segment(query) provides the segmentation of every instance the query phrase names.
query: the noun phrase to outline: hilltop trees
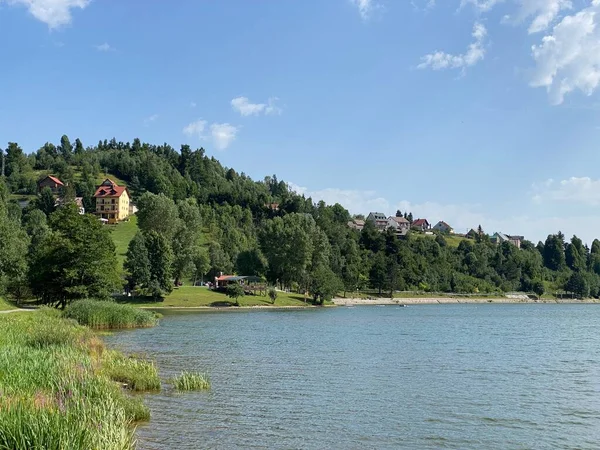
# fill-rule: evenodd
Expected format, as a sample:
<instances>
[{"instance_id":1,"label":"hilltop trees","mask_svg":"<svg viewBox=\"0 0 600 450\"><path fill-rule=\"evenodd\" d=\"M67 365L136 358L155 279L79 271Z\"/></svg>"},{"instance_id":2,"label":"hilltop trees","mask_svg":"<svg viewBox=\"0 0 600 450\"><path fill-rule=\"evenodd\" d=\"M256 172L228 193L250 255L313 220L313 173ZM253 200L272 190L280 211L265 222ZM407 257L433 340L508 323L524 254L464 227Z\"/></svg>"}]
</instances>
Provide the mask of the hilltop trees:
<instances>
[{"instance_id":1,"label":"hilltop trees","mask_svg":"<svg viewBox=\"0 0 600 450\"><path fill-rule=\"evenodd\" d=\"M220 272L263 277L272 284L309 294L318 303L336 293L367 288L387 295L397 290L414 290L477 293L519 290L531 292L568 290L577 294L600 295L600 241L594 241L589 249L575 235L567 243L562 233L553 234L535 246L525 240L520 249L508 243L494 245L479 225L462 241L439 235L431 236L412 234L399 238L392 232L382 232L369 221L360 232L346 226L351 216L340 204L329 205L298 194L274 175L257 182L207 155L203 148L193 149L185 145L178 151L166 144L154 145L134 139L131 143L108 139L86 149L80 140L63 135L56 144L48 142L29 155L16 143L8 143L2 159L5 170L4 183L0 183L0 195L3 204L0 219L0 281L3 290L10 290L7 280L22 280L17 273L28 273L28 281L37 283L33 293L56 303L83 295L106 295L107 290L97 292L97 279L91 280L89 289L83 289L73 274L82 274L73 267L52 264L53 258L68 258L84 245L78 235L71 234L55 221L70 223L86 237L86 243L94 239L83 231L80 219L71 218L60 208L56 209L54 195L48 190L37 193L38 170L54 174L69 182L69 197L80 196L88 212L96 207L93 196L99 174L109 174L126 182L137 206L139 233L130 243L124 268L129 285L142 293L158 297L170 292L175 285L206 276L211 278ZM8 202L9 194L39 194L22 213L15 202ZM117 290L122 282L111 275L108 291ZM83 261L82 266L97 275L97 267ZM397 210L396 214L412 220L412 212ZM94 249L108 261L111 250ZM35 280L49 280L48 289Z\"/></svg>"}]
</instances>

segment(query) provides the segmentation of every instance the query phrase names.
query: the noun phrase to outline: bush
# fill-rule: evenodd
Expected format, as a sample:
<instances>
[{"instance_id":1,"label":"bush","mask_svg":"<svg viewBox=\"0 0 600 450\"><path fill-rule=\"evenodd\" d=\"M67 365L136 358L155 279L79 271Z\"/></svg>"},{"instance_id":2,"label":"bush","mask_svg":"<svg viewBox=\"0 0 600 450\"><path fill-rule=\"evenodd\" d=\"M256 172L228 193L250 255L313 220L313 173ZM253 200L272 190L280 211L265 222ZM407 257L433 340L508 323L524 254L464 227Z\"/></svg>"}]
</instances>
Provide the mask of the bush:
<instances>
[{"instance_id":1,"label":"bush","mask_svg":"<svg viewBox=\"0 0 600 450\"><path fill-rule=\"evenodd\" d=\"M182 391L203 390L210 389L211 384L209 379L207 375L203 373L198 373L184 372L180 375L172 379L171 382L176 390Z\"/></svg>"},{"instance_id":2,"label":"bush","mask_svg":"<svg viewBox=\"0 0 600 450\"><path fill-rule=\"evenodd\" d=\"M80 300L69 305L64 312L64 317L76 320L79 324L88 326L97 329L116 329L146 327L150 327L156 325L157 319L154 313L127 305L123 305L108 301L84 300Z\"/></svg>"}]
</instances>

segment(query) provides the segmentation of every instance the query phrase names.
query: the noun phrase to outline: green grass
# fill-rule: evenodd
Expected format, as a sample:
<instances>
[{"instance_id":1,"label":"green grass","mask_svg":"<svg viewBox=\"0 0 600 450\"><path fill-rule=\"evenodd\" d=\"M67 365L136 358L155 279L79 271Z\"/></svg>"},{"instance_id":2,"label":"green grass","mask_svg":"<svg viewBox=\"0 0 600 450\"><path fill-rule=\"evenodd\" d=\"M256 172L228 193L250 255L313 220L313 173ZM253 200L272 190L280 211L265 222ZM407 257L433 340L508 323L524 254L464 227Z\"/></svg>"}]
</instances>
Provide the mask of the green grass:
<instances>
[{"instance_id":1,"label":"green grass","mask_svg":"<svg viewBox=\"0 0 600 450\"><path fill-rule=\"evenodd\" d=\"M152 362L127 357L118 352L112 351L108 351L103 359L105 361L103 365L103 373L111 379L123 384L125 388L135 391L159 391L161 387L160 380L157 369Z\"/></svg>"},{"instance_id":2,"label":"green grass","mask_svg":"<svg viewBox=\"0 0 600 450\"><path fill-rule=\"evenodd\" d=\"M121 362L127 359L119 352L107 352L102 342L89 328L83 327L71 320L60 318L60 312L43 310L38 312L8 314L0 317L0 449L96 449L121 450L135 448L135 421L149 418L149 412L140 399L131 397L113 381L112 369L126 363L133 369L133 364Z\"/></svg>"},{"instance_id":3,"label":"green grass","mask_svg":"<svg viewBox=\"0 0 600 450\"><path fill-rule=\"evenodd\" d=\"M210 290L205 287L182 286L176 289L169 295L164 300L155 302L145 297L131 298L121 298L119 301L146 307L172 307L176 308L185 307L209 307L232 306L236 303L224 294ZM295 293L278 292L278 296L274 306L268 296L246 296L239 298L239 303L241 307L258 306L273 306L277 307L290 306L306 306L303 296ZM310 304L310 298L306 300Z\"/></svg>"},{"instance_id":4,"label":"green grass","mask_svg":"<svg viewBox=\"0 0 600 450\"><path fill-rule=\"evenodd\" d=\"M458 247L463 240L467 240L467 238L450 234L444 234L443 236L446 242L449 247ZM434 234L412 233L412 235L418 238L428 238L435 239L436 235Z\"/></svg>"},{"instance_id":5,"label":"green grass","mask_svg":"<svg viewBox=\"0 0 600 450\"><path fill-rule=\"evenodd\" d=\"M0 297L0 311L10 310L17 309L13 304L4 299L5 298Z\"/></svg>"},{"instance_id":6,"label":"green grass","mask_svg":"<svg viewBox=\"0 0 600 450\"><path fill-rule=\"evenodd\" d=\"M127 328L150 327L156 325L157 321L156 317L152 312L139 309L128 305L120 304L110 301L84 300L79 300L69 305L65 310L63 314L65 318L76 320L80 324L96 329L122 329Z\"/></svg>"},{"instance_id":7,"label":"green grass","mask_svg":"<svg viewBox=\"0 0 600 450\"><path fill-rule=\"evenodd\" d=\"M183 372L182 374L172 379L171 382L174 388L179 391L190 391L205 390L210 389L211 384L207 374L201 373Z\"/></svg>"},{"instance_id":8,"label":"green grass","mask_svg":"<svg viewBox=\"0 0 600 450\"><path fill-rule=\"evenodd\" d=\"M111 228L111 236L116 248L117 258L122 269L125 259L129 243L138 231L137 222L137 217L134 215L130 217L129 221L122 222L115 225L105 225Z\"/></svg>"}]
</instances>

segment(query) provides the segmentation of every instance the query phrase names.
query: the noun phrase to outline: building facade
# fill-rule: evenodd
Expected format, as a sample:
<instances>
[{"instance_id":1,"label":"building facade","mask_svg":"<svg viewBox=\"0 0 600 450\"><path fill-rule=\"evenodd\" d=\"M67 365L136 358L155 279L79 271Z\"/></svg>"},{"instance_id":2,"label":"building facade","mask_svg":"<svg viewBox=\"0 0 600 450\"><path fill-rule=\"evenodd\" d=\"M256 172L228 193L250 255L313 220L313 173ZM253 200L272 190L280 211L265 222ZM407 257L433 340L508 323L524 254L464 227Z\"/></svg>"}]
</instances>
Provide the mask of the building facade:
<instances>
[{"instance_id":1,"label":"building facade","mask_svg":"<svg viewBox=\"0 0 600 450\"><path fill-rule=\"evenodd\" d=\"M105 219L109 223L114 224L127 218L130 214L130 196L126 187L117 185L114 181L107 179L97 188L95 195L96 203L96 214L101 219Z\"/></svg>"}]
</instances>

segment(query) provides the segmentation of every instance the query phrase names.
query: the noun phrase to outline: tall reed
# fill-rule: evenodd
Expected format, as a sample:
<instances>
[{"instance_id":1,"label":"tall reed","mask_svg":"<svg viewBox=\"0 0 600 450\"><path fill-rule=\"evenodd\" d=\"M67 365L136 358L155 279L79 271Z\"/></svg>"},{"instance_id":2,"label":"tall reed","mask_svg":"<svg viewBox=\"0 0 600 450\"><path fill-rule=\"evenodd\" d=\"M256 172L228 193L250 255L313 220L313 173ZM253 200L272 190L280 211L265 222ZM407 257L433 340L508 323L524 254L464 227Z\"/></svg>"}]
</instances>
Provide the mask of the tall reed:
<instances>
[{"instance_id":1,"label":"tall reed","mask_svg":"<svg viewBox=\"0 0 600 450\"><path fill-rule=\"evenodd\" d=\"M128 305L118 304L112 301L80 300L69 305L64 312L64 317L76 320L80 324L96 329L122 329L127 328L150 327L156 325L157 319L154 313Z\"/></svg>"},{"instance_id":2,"label":"tall reed","mask_svg":"<svg viewBox=\"0 0 600 450\"><path fill-rule=\"evenodd\" d=\"M101 449L114 450L131 449L135 447L134 430L136 421L149 419L149 411L139 398L131 397L114 381L125 366L130 374L137 373L123 378L132 379L136 390L155 389L157 376L152 363L134 361L117 352L106 350L102 342L88 329L73 321L60 318L53 312L15 313L0 317L0 449Z\"/></svg>"},{"instance_id":3,"label":"tall reed","mask_svg":"<svg viewBox=\"0 0 600 450\"><path fill-rule=\"evenodd\" d=\"M182 391L203 390L210 389L211 384L208 375L204 373L188 372L182 372L180 375L171 379L171 383L176 390Z\"/></svg>"}]
</instances>

